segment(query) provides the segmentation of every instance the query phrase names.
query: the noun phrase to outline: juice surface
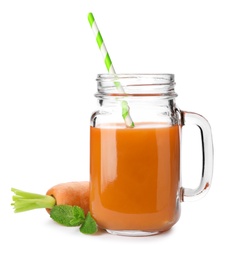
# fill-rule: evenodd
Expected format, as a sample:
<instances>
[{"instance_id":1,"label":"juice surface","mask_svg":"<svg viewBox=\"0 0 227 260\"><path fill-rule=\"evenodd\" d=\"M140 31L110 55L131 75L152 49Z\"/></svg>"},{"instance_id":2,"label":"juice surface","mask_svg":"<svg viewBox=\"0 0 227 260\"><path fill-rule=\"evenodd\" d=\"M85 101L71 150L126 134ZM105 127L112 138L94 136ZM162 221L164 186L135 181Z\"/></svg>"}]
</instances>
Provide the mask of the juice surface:
<instances>
[{"instance_id":1,"label":"juice surface","mask_svg":"<svg viewBox=\"0 0 227 260\"><path fill-rule=\"evenodd\" d=\"M131 128L107 126L100 128L90 127L90 178L91 182L90 191L90 207L91 213L101 228L113 230L143 230L147 231L158 230L167 230L178 220L179 216L180 162L180 136L179 126L156 127L147 125L143 125L135 128Z\"/></svg>"}]
</instances>

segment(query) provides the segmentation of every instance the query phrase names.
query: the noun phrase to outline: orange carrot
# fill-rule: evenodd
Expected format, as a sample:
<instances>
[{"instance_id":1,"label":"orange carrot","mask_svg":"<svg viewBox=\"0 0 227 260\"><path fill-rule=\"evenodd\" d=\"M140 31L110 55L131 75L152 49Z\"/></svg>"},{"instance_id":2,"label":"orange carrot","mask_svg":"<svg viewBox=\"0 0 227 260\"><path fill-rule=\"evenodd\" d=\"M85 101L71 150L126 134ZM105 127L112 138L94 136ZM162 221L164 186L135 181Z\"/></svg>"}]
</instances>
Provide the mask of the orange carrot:
<instances>
[{"instance_id":1,"label":"orange carrot","mask_svg":"<svg viewBox=\"0 0 227 260\"><path fill-rule=\"evenodd\" d=\"M84 211L85 214L87 214L89 210L89 183L88 181L84 181L82 182L74 182L62 183L54 186L47 191L46 195L48 195L54 197L56 201L56 205L66 205L77 206L81 207ZM51 208L47 208L48 213L50 213Z\"/></svg>"},{"instance_id":2,"label":"orange carrot","mask_svg":"<svg viewBox=\"0 0 227 260\"><path fill-rule=\"evenodd\" d=\"M23 191L13 188L10 190L16 194L13 197L13 203L10 205L14 206L14 212L21 212L34 209L42 208L46 208L47 212L50 213L51 209L56 205L65 205L78 206L83 209L85 214L87 214L89 210L89 181L82 181L80 182L68 182L59 184L54 186L47 191L46 195L42 195Z\"/></svg>"}]
</instances>

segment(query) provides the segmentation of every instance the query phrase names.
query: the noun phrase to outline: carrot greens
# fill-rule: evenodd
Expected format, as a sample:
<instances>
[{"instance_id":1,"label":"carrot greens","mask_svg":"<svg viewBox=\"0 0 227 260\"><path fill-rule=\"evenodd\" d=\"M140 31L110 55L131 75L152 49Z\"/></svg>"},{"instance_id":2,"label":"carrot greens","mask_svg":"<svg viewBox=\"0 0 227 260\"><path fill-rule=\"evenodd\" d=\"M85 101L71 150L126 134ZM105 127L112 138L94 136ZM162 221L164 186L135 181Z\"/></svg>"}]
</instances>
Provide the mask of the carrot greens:
<instances>
[{"instance_id":1,"label":"carrot greens","mask_svg":"<svg viewBox=\"0 0 227 260\"><path fill-rule=\"evenodd\" d=\"M12 188L11 187L11 191L14 192L15 195L12 197L13 201L14 202L10 204L14 207L14 212L17 213L35 209L42 208L49 208L51 209L56 204L56 200L52 196L48 195L42 195L34 193L26 192L18 189Z\"/></svg>"}]
</instances>

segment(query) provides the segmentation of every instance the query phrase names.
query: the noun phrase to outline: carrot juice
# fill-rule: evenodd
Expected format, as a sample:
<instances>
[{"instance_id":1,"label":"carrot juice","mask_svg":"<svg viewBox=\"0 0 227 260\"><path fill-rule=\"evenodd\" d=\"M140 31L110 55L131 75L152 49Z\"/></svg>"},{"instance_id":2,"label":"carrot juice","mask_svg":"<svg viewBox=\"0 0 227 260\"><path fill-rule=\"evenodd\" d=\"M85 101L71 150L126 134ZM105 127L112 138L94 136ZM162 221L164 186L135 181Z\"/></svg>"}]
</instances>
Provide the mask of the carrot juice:
<instances>
[{"instance_id":1,"label":"carrot juice","mask_svg":"<svg viewBox=\"0 0 227 260\"><path fill-rule=\"evenodd\" d=\"M99 127L90 127L90 178L91 182L90 191L90 210L92 215L97 222L100 228L111 230L138 230L151 232L157 230L160 232L170 229L177 221L180 213L179 197L180 185L180 130L178 125L170 126L149 124L139 124L132 128L127 128L123 125L107 125Z\"/></svg>"}]
</instances>

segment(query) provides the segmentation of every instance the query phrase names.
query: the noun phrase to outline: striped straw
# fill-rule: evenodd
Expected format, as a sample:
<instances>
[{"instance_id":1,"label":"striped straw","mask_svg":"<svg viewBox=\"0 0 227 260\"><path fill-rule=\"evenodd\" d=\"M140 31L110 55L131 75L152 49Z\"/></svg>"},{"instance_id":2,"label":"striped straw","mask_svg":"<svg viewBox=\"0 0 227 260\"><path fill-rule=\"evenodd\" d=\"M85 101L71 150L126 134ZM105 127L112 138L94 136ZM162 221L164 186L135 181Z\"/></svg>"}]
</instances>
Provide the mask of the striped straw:
<instances>
[{"instance_id":1,"label":"striped straw","mask_svg":"<svg viewBox=\"0 0 227 260\"><path fill-rule=\"evenodd\" d=\"M116 74L115 70L112 63L111 59L107 50L101 34L99 30L93 15L94 14L90 13L88 15L88 20L96 38L96 41L104 59L105 64L109 74ZM134 123L129 113L129 107L127 101L122 101L121 105L122 107L122 116L125 122L127 127L131 127L132 128L134 127ZM116 82L114 83L117 89L120 93L125 93L124 89L123 88L119 82Z\"/></svg>"}]
</instances>

